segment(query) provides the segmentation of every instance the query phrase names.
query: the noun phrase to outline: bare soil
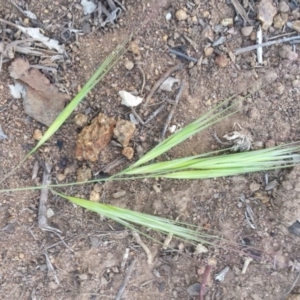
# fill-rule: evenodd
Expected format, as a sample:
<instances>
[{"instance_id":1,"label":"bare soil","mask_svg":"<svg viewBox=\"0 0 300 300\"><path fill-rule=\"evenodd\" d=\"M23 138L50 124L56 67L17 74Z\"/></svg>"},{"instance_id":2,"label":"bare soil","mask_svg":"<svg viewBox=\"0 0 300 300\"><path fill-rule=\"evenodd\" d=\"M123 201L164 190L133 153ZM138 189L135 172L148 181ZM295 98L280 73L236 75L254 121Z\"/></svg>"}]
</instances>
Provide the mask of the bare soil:
<instances>
[{"instance_id":1,"label":"bare soil","mask_svg":"<svg viewBox=\"0 0 300 300\"><path fill-rule=\"evenodd\" d=\"M219 246L208 246L208 253L196 254L193 246L174 239L169 246L177 251L161 251L161 245L150 239L142 238L155 257L154 265L147 265L147 255L127 230L115 223L71 204L53 195L49 195L48 206L55 213L48 222L61 230L64 244L56 234L41 231L37 225L39 191L27 191L0 194L0 299L115 299L126 273L128 264L135 258L137 262L121 299L200 299L187 293L187 288L194 283L201 282L205 267L211 259L215 261L205 299L281 299L298 275L289 265L300 261L299 237L286 229L300 217L300 167L290 170L268 172L269 181L277 180L278 185L269 191L265 190L265 172L218 179L186 181L172 180L144 180L104 183L101 188L101 202L174 219L180 216L180 220L212 230L230 242ZM100 111L110 117L129 119L129 110L120 104L118 90L139 91L142 84L142 78L138 68L128 71L124 66L126 59L139 64L146 74L146 86L142 96L146 96L153 85L163 73L181 60L168 54L169 45L185 45L189 55L198 59L203 56L202 64L184 62L184 68L175 74L184 84L184 92L171 123L181 128L227 97L247 89L249 85L268 76L277 75L276 79L243 101L240 108L249 107L220 124L190 139L163 156L165 160L221 148L213 137L214 130L220 138L232 130L234 123L238 123L250 134L257 147L268 147L299 140L300 90L294 86L300 75L300 61L284 59L279 55L280 45L264 48L264 65L257 67L255 52L248 52L231 60L221 69L215 62L216 52L205 58L202 52L209 41L204 35L200 20L213 27L226 18L235 18L234 8L223 1L123 1L127 11L123 12L116 25L78 37L77 44L73 35L67 40L61 39L62 26L44 32L66 45L70 60L60 66L57 75L49 75L52 83L74 96L109 53L139 26L143 25L134 38L139 47L140 55L136 57L130 50L82 102L64 125L39 151L39 155L53 164L52 183L59 183L58 176L68 167L75 166L75 170L85 164L96 175L110 162L121 156L121 149L111 143L100 155L97 163L79 162L74 158L76 138L81 129L73 121L78 112L87 115L90 122ZM9 63L4 63L0 75L0 125L9 138L0 142L0 178L10 171L37 142L32 138L35 128L45 132L46 127L26 115L23 110L22 100L11 98L8 85L13 83L8 72ZM71 13L74 27L81 29L83 12L75 6L79 0L45 1L30 0L28 6L42 24L66 24L71 21L66 14ZM157 144L171 104L146 127L138 125L131 146L136 150L138 146L144 153ZM12 188L39 185L42 179L41 170L36 181L30 180L35 157L31 157L0 188ZM254 43L240 33L242 24L239 20L219 51L232 51ZM144 119L163 101L175 98L176 91L156 93L147 109L137 110ZM12 21L25 18L9 2L2 0L0 4L0 16ZM67 194L88 199L94 184L60 189ZM251 253L253 259L245 274L241 273L245 259L241 249L242 245L249 245L257 249ZM255 216L255 229L251 228L245 217L246 204L251 207ZM189 17L186 21L178 21L174 13L181 8L185 9ZM215 281L214 276L228 265L230 269L222 282ZM44 254L46 248L56 273L49 272ZM300 299L300 282L292 289L293 299ZM127 247L130 256L124 269L121 265ZM64 182L77 181L74 171L68 175ZM149 235L163 242L165 237L150 231ZM115 199L112 194L126 190L125 196ZM110 172L114 173L131 163L127 161ZM273 36L281 34L282 30L273 28L269 34ZM15 54L28 59L32 65L38 59ZM194 49L184 36L189 37L196 45ZM167 12L172 12L172 20L166 21ZM242 194L246 202L239 200ZM55 282L55 273L60 283ZM139 157L135 154L133 161Z\"/></svg>"}]
</instances>

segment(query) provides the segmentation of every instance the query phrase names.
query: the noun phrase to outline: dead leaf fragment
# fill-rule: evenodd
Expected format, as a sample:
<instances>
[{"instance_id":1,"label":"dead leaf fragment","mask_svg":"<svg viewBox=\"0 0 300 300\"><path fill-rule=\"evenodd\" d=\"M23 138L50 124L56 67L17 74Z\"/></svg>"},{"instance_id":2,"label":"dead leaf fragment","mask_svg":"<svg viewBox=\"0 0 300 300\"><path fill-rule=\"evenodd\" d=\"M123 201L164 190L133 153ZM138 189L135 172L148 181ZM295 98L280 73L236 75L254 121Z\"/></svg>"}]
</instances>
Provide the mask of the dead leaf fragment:
<instances>
[{"instance_id":1,"label":"dead leaf fragment","mask_svg":"<svg viewBox=\"0 0 300 300\"><path fill-rule=\"evenodd\" d=\"M96 161L100 152L108 145L111 139L113 134L113 130L116 123L115 119L108 117L101 112L97 117L92 120L91 125L85 127L78 136L75 153L76 159L81 161L84 160L88 160L92 162Z\"/></svg>"},{"instance_id":2,"label":"dead leaf fragment","mask_svg":"<svg viewBox=\"0 0 300 300\"><path fill-rule=\"evenodd\" d=\"M36 120L48 126L50 126L63 109L66 101L71 98L66 94L59 92L58 88L51 84L48 78L37 69L31 68L29 63L21 58L16 58L11 64L9 68L10 76L18 81L18 82L25 87L22 93L24 109L24 112Z\"/></svg>"}]
</instances>

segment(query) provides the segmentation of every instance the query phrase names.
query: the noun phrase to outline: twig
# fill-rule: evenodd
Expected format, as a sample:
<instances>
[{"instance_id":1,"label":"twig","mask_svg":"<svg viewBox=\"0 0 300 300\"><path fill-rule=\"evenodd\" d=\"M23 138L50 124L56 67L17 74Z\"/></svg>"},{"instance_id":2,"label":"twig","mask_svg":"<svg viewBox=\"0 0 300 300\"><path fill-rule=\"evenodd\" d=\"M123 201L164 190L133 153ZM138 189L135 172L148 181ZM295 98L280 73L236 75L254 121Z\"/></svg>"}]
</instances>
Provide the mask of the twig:
<instances>
[{"instance_id":1,"label":"twig","mask_svg":"<svg viewBox=\"0 0 300 300\"><path fill-rule=\"evenodd\" d=\"M126 247L125 252L123 256L123 259L121 265L121 269L124 269L125 266L129 255L129 248L127 248Z\"/></svg>"},{"instance_id":2,"label":"twig","mask_svg":"<svg viewBox=\"0 0 300 300\"><path fill-rule=\"evenodd\" d=\"M173 73L178 70L182 68L183 65L181 63L174 66L164 73L159 79L153 86L146 98L143 107L146 107L148 104L150 100L155 92L166 79Z\"/></svg>"},{"instance_id":3,"label":"twig","mask_svg":"<svg viewBox=\"0 0 300 300\"><path fill-rule=\"evenodd\" d=\"M36 160L33 167L32 174L32 180L35 180L37 176L39 168L39 162L40 161Z\"/></svg>"},{"instance_id":4,"label":"twig","mask_svg":"<svg viewBox=\"0 0 300 300\"><path fill-rule=\"evenodd\" d=\"M126 160L126 158L120 157L116 159L104 167L102 171L104 173L109 173L112 169L116 167ZM98 175L97 173L96 175Z\"/></svg>"},{"instance_id":5,"label":"twig","mask_svg":"<svg viewBox=\"0 0 300 300\"><path fill-rule=\"evenodd\" d=\"M139 123L142 123L140 124L145 125L145 123L139 115L132 106L131 109L131 110L134 116L135 116Z\"/></svg>"},{"instance_id":6,"label":"twig","mask_svg":"<svg viewBox=\"0 0 300 300\"><path fill-rule=\"evenodd\" d=\"M165 108L166 104L163 104L159 106L148 118L145 122L144 124L146 125L147 124L154 118Z\"/></svg>"},{"instance_id":7,"label":"twig","mask_svg":"<svg viewBox=\"0 0 300 300\"><path fill-rule=\"evenodd\" d=\"M254 260L250 257L246 257L245 260L242 271L241 270L241 274L245 274L251 261L252 261Z\"/></svg>"},{"instance_id":8,"label":"twig","mask_svg":"<svg viewBox=\"0 0 300 300\"><path fill-rule=\"evenodd\" d=\"M284 38L273 41L269 41L264 43L259 44L246 47L238 49L233 53L236 55L240 54L257 49L261 47L269 46L277 44L284 43L300 39L300 35L296 36L287 38L285 36Z\"/></svg>"},{"instance_id":9,"label":"twig","mask_svg":"<svg viewBox=\"0 0 300 300\"><path fill-rule=\"evenodd\" d=\"M43 252L43 256L44 255L46 259L46 263L48 268L48 271L52 274L53 274L54 279L57 285L61 284L60 283L55 271L52 264L50 259L46 250Z\"/></svg>"},{"instance_id":10,"label":"twig","mask_svg":"<svg viewBox=\"0 0 300 300\"><path fill-rule=\"evenodd\" d=\"M150 264L148 265L153 264L153 258L152 254L149 249L146 245L141 239L139 234L135 231L132 230L132 235L135 239L137 243L141 246L146 253L147 255L147 263Z\"/></svg>"},{"instance_id":11,"label":"twig","mask_svg":"<svg viewBox=\"0 0 300 300\"><path fill-rule=\"evenodd\" d=\"M175 99L175 104L170 111L165 124L161 135L161 140L163 140L168 127L173 116L178 103L182 94L183 88L183 84L181 84L181 85Z\"/></svg>"},{"instance_id":12,"label":"twig","mask_svg":"<svg viewBox=\"0 0 300 300\"><path fill-rule=\"evenodd\" d=\"M56 233L62 233L59 229L49 226L47 222L46 212L47 212L48 191L48 187L51 183L50 175L52 167L49 163L45 162L43 164L44 171L43 174L43 179L42 184L43 188L41 190L39 205L38 218L38 227L44 231L48 231Z\"/></svg>"},{"instance_id":13,"label":"twig","mask_svg":"<svg viewBox=\"0 0 300 300\"><path fill-rule=\"evenodd\" d=\"M132 271L133 273L134 266L136 262L136 260L134 259L129 266L125 277L121 286L115 299L116 300L120 300L127 284L130 278Z\"/></svg>"},{"instance_id":14,"label":"twig","mask_svg":"<svg viewBox=\"0 0 300 300\"><path fill-rule=\"evenodd\" d=\"M237 13L242 17L244 21L249 23L251 25L253 24L251 20L248 17L246 12L242 6L239 2L240 1L235 0L231 0L232 3Z\"/></svg>"},{"instance_id":15,"label":"twig","mask_svg":"<svg viewBox=\"0 0 300 300\"><path fill-rule=\"evenodd\" d=\"M137 69L139 70L142 76L142 85L141 87L140 94L142 94L144 89L145 83L145 74L143 70L140 65L136 64Z\"/></svg>"},{"instance_id":16,"label":"twig","mask_svg":"<svg viewBox=\"0 0 300 300\"><path fill-rule=\"evenodd\" d=\"M258 64L262 64L263 62L263 49L264 48L261 47L257 48L257 58ZM260 25L259 28L257 32L257 44L261 44L262 42L262 29Z\"/></svg>"},{"instance_id":17,"label":"twig","mask_svg":"<svg viewBox=\"0 0 300 300\"><path fill-rule=\"evenodd\" d=\"M173 49L169 49L169 53L174 54L177 56L185 59L196 63L197 62L199 61L195 58L189 56L177 50Z\"/></svg>"},{"instance_id":18,"label":"twig","mask_svg":"<svg viewBox=\"0 0 300 300\"><path fill-rule=\"evenodd\" d=\"M199 296L199 300L204 300L204 297L206 290L205 286L207 285L209 275L212 267L211 265L207 265L205 268L204 274L203 275L203 279L202 279L200 291Z\"/></svg>"},{"instance_id":19,"label":"twig","mask_svg":"<svg viewBox=\"0 0 300 300\"><path fill-rule=\"evenodd\" d=\"M298 274L291 286L284 294L282 297L282 300L286 300L286 298L292 291L299 280L300 278L300 272L298 272Z\"/></svg>"}]
</instances>

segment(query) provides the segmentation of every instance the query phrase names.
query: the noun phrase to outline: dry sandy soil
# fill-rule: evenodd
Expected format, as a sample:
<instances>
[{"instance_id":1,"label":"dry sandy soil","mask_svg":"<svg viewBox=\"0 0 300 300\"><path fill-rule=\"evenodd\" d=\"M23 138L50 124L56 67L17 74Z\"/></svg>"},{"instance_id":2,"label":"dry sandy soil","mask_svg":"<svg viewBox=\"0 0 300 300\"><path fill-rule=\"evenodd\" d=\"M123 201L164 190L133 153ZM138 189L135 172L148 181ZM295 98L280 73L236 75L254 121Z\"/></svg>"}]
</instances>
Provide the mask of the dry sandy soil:
<instances>
[{"instance_id":1,"label":"dry sandy soil","mask_svg":"<svg viewBox=\"0 0 300 300\"><path fill-rule=\"evenodd\" d=\"M298 236L287 230L300 216L300 167L294 169L268 173L269 181L277 180L278 185L266 192L265 172L232 177L199 181L159 180L145 180L125 182L110 182L97 187L101 197L101 202L174 219L179 219L212 230L230 242L217 246L208 246L208 253L197 254L194 247L173 238L169 250L163 251L157 242L142 238L155 257L153 265L147 265L147 255L128 231L118 224L75 206L53 195L49 195L48 206L54 213L48 223L62 231L61 238L52 233L41 231L37 226L39 191L0 193L0 299L115 299L131 260L137 260L122 299L199 299L199 295L191 296L186 289L190 286L202 280L205 267L213 260L215 264L211 272L205 299L284 299L299 271L300 253ZM120 156L120 148L111 143L101 154L97 163L77 162L74 153L76 138L81 129L73 120L78 113L85 114L90 122L99 112L129 120L129 110L120 104L118 90L139 91L142 84L141 72L135 67L130 71L125 68L127 59L139 65L145 72L146 84L142 96L146 96L153 85L165 71L181 61L168 53L169 46L184 45L189 55L202 60L196 64L184 61L184 67L174 75L184 83L184 92L170 124L181 128L225 98L241 91L245 94L248 86L266 77L273 79L241 103L242 112L201 134L188 140L165 155L165 160L221 148L212 135L215 130L219 138L231 131L236 121L251 135L257 149L299 140L300 60L292 60L280 54L282 44L264 48L264 66L257 66L255 52L248 52L231 59L229 54L241 47L254 44L250 38L242 35L243 22L241 18L234 19L234 25L229 32L204 32L205 25L213 28L226 18L235 18L236 13L232 4L222 1L121 1L128 11L123 11L115 26L108 26L78 37L77 44L74 34L62 37L63 28L72 20L74 28L83 29L83 13L77 0L29 0L28 9L35 13L39 22L28 24L34 27L44 27L46 35L63 42L69 55L68 60L60 64L56 75L46 73L53 84L74 96L109 53L135 29L142 27L134 38L140 52L138 56L129 51L85 99L62 127L39 151L39 156L53 163L52 182L56 183L66 168L75 169L62 182L76 181L76 169L86 165L95 175L109 163ZM0 178L18 163L34 144L33 133L36 128L45 133L46 127L25 115L21 99L12 99L7 85L14 83L8 73L9 62L5 62L0 73L0 125L8 138L0 141ZM170 104L148 127L138 125L130 146L144 152L156 145L171 106ZM39 185L42 179L42 170L35 181L30 180L35 159L31 156L0 188L10 188ZM13 22L25 17L8 1L0 0L0 17ZM163 100L175 98L175 91L155 93L150 106L138 112L145 119ZM95 186L91 184L60 189L67 194L87 198ZM210 42L208 35L214 41L223 35L227 39L222 45L214 47L214 52L205 58L204 50ZM241 249L249 245L256 249L248 253L253 259L244 275L242 271L246 255ZM287 13L290 23L299 18L299 10L292 1ZM255 216L255 229L251 228L245 217L246 204L251 207ZM283 29L272 27L263 33L270 38L284 33ZM176 20L175 13L180 7L186 11L188 18L182 21ZM290 292L289 299L300 299L300 282ZM230 270L221 282L215 280L215 275L228 266ZM250 1L253 8L249 15L257 30L259 22L255 18L256 4ZM214 60L221 52L228 58L222 68ZM40 59L15 53L15 57L25 57L32 64L38 64ZM46 265L45 250L55 269L51 273ZM129 255L126 265L122 267L123 255L128 247ZM130 163L125 163L111 170L112 175ZM114 192L126 191L122 198L114 198ZM151 236L163 242L165 237L151 232ZM166 15L171 12L171 19L167 22ZM60 25L49 29L48 24ZM184 36L194 41L193 46ZM88 17L87 22L92 22L92 17ZM239 200L242 194L245 202Z\"/></svg>"}]
</instances>

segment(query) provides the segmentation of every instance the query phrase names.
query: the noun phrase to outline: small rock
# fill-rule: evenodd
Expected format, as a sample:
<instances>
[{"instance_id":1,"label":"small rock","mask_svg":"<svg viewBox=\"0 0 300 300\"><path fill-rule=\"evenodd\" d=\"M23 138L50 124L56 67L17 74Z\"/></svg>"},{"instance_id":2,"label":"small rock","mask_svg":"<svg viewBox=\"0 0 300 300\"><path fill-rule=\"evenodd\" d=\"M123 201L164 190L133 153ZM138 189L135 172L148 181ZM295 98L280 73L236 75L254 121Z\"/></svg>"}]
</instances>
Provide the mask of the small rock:
<instances>
[{"instance_id":1,"label":"small rock","mask_svg":"<svg viewBox=\"0 0 300 300\"><path fill-rule=\"evenodd\" d=\"M132 41L129 46L129 51L131 51L134 55L139 56L140 52L139 45L136 43L138 42Z\"/></svg>"},{"instance_id":2,"label":"small rock","mask_svg":"<svg viewBox=\"0 0 300 300\"><path fill-rule=\"evenodd\" d=\"M84 166L83 166L77 170L77 182L84 182L90 179L91 179L92 175L91 169L86 166L85 164Z\"/></svg>"},{"instance_id":3,"label":"small rock","mask_svg":"<svg viewBox=\"0 0 300 300\"><path fill-rule=\"evenodd\" d=\"M211 55L212 55L213 51L214 53L214 48L212 47L208 47L204 49L204 55L207 57Z\"/></svg>"},{"instance_id":4,"label":"small rock","mask_svg":"<svg viewBox=\"0 0 300 300\"><path fill-rule=\"evenodd\" d=\"M250 188L251 192L255 192L259 190L260 188L260 184L256 183L257 182L253 182L250 184Z\"/></svg>"},{"instance_id":5,"label":"small rock","mask_svg":"<svg viewBox=\"0 0 300 300\"><path fill-rule=\"evenodd\" d=\"M100 285L103 286L108 284L108 282L104 276L102 276L100 280Z\"/></svg>"},{"instance_id":6,"label":"small rock","mask_svg":"<svg viewBox=\"0 0 300 300\"><path fill-rule=\"evenodd\" d=\"M120 198L126 195L126 191L119 191L117 192L112 195L115 199Z\"/></svg>"},{"instance_id":7,"label":"small rock","mask_svg":"<svg viewBox=\"0 0 300 300\"><path fill-rule=\"evenodd\" d=\"M125 60L124 65L127 70L132 70L134 67L134 63L133 62L129 60Z\"/></svg>"},{"instance_id":8,"label":"small rock","mask_svg":"<svg viewBox=\"0 0 300 300\"><path fill-rule=\"evenodd\" d=\"M143 100L143 98L136 96L126 91L122 91L124 90L120 91L119 90L119 95L122 99L122 100L121 104L126 106L129 107L134 107L139 105Z\"/></svg>"},{"instance_id":9,"label":"small rock","mask_svg":"<svg viewBox=\"0 0 300 300\"><path fill-rule=\"evenodd\" d=\"M127 159L131 160L134 154L134 149L131 147L125 147L122 151L122 155L126 157Z\"/></svg>"},{"instance_id":10,"label":"small rock","mask_svg":"<svg viewBox=\"0 0 300 300\"><path fill-rule=\"evenodd\" d=\"M282 83L277 83L275 88L275 92L280 95L282 95L284 93L285 87Z\"/></svg>"},{"instance_id":11,"label":"small rock","mask_svg":"<svg viewBox=\"0 0 300 300\"><path fill-rule=\"evenodd\" d=\"M43 135L41 131L42 130L36 129L35 129L33 134L33 138L36 140L40 140L41 139Z\"/></svg>"},{"instance_id":12,"label":"small rock","mask_svg":"<svg viewBox=\"0 0 300 300\"><path fill-rule=\"evenodd\" d=\"M64 179L65 181L66 175L63 173L59 173L59 175L58 173L56 177L59 182L63 181Z\"/></svg>"},{"instance_id":13,"label":"small rock","mask_svg":"<svg viewBox=\"0 0 300 300\"><path fill-rule=\"evenodd\" d=\"M300 80L294 80L292 83L293 88L295 88L300 89Z\"/></svg>"},{"instance_id":14,"label":"small rock","mask_svg":"<svg viewBox=\"0 0 300 300\"><path fill-rule=\"evenodd\" d=\"M125 120L119 120L116 125L113 132L114 134L114 135L118 141L123 147L127 147L131 138L133 135L136 128L136 127L132 122Z\"/></svg>"},{"instance_id":15,"label":"small rock","mask_svg":"<svg viewBox=\"0 0 300 300\"><path fill-rule=\"evenodd\" d=\"M182 21L187 19L188 17L187 13L182 9L178 9L180 10L177 10L175 16L178 21Z\"/></svg>"},{"instance_id":16,"label":"small rock","mask_svg":"<svg viewBox=\"0 0 300 300\"><path fill-rule=\"evenodd\" d=\"M160 89L161 90L171 92L172 90L172 86L173 88L174 83L180 82L180 80L173 77L169 77L161 84Z\"/></svg>"},{"instance_id":17,"label":"small rock","mask_svg":"<svg viewBox=\"0 0 300 300\"><path fill-rule=\"evenodd\" d=\"M228 64L228 60L226 56L224 55L218 55L217 57L216 55L215 62L216 63L218 67L223 68L227 66Z\"/></svg>"},{"instance_id":18,"label":"small rock","mask_svg":"<svg viewBox=\"0 0 300 300\"><path fill-rule=\"evenodd\" d=\"M164 42L167 42L168 39L168 35L164 35L162 39Z\"/></svg>"},{"instance_id":19,"label":"small rock","mask_svg":"<svg viewBox=\"0 0 300 300\"><path fill-rule=\"evenodd\" d=\"M94 191L98 193L101 193L103 189L102 185L98 183L96 183L93 188Z\"/></svg>"},{"instance_id":20,"label":"small rock","mask_svg":"<svg viewBox=\"0 0 300 300\"><path fill-rule=\"evenodd\" d=\"M232 26L233 24L233 18L226 18L221 21L221 25L225 27Z\"/></svg>"},{"instance_id":21,"label":"small rock","mask_svg":"<svg viewBox=\"0 0 300 300\"><path fill-rule=\"evenodd\" d=\"M271 181L266 185L265 190L268 191L274 189L278 184L277 180L272 180L274 181Z\"/></svg>"},{"instance_id":22,"label":"small rock","mask_svg":"<svg viewBox=\"0 0 300 300\"><path fill-rule=\"evenodd\" d=\"M300 20L296 20L298 21L293 22L293 29L297 31L298 32L300 32Z\"/></svg>"},{"instance_id":23,"label":"small rock","mask_svg":"<svg viewBox=\"0 0 300 300\"><path fill-rule=\"evenodd\" d=\"M261 21L263 30L266 30L272 25L274 16L276 15L277 11L276 7L273 5L273 1L271 0L261 0L257 7L257 19Z\"/></svg>"},{"instance_id":24,"label":"small rock","mask_svg":"<svg viewBox=\"0 0 300 300\"><path fill-rule=\"evenodd\" d=\"M242 35L246 37L250 36L253 30L253 26L246 26L242 28L241 31Z\"/></svg>"},{"instance_id":25,"label":"small rock","mask_svg":"<svg viewBox=\"0 0 300 300\"><path fill-rule=\"evenodd\" d=\"M50 208L48 208L46 213L46 217L49 218L53 217L55 215L54 211Z\"/></svg>"},{"instance_id":26,"label":"small rock","mask_svg":"<svg viewBox=\"0 0 300 300\"><path fill-rule=\"evenodd\" d=\"M279 12L281 12L285 13L289 12L289 8L288 4L284 1L280 1L278 7Z\"/></svg>"},{"instance_id":27,"label":"small rock","mask_svg":"<svg viewBox=\"0 0 300 300\"><path fill-rule=\"evenodd\" d=\"M79 277L80 280L87 280L88 279L88 275L86 274L80 274Z\"/></svg>"},{"instance_id":28,"label":"small rock","mask_svg":"<svg viewBox=\"0 0 300 300\"><path fill-rule=\"evenodd\" d=\"M201 288L201 284L197 282L198 283L195 283L191 285L187 288L187 293L191 296L197 296L199 297L200 292Z\"/></svg>"},{"instance_id":29,"label":"small rock","mask_svg":"<svg viewBox=\"0 0 300 300\"><path fill-rule=\"evenodd\" d=\"M208 249L204 246L201 244L197 244L194 254L199 255L197 254L206 253L208 252Z\"/></svg>"},{"instance_id":30,"label":"small rock","mask_svg":"<svg viewBox=\"0 0 300 300\"><path fill-rule=\"evenodd\" d=\"M113 129L116 122L115 122L114 118L110 118L102 113L98 113L100 114L95 118L94 118L89 126L84 127L80 134L78 136L76 144L75 155L76 159L80 161L84 160L88 160L92 162L96 161L100 152L105 149L111 140L113 133Z\"/></svg>"},{"instance_id":31,"label":"small rock","mask_svg":"<svg viewBox=\"0 0 300 300\"><path fill-rule=\"evenodd\" d=\"M167 22L168 21L172 18L172 14L169 12L168 12L165 17L166 17Z\"/></svg>"},{"instance_id":32,"label":"small rock","mask_svg":"<svg viewBox=\"0 0 300 300\"><path fill-rule=\"evenodd\" d=\"M294 222L291 226L288 227L288 231L291 233L297 235L295 236L300 236L300 222L298 221ZM299 299L300 300L300 296L299 298L295 298L295 300L297 299L297 300Z\"/></svg>"},{"instance_id":33,"label":"small rock","mask_svg":"<svg viewBox=\"0 0 300 300\"><path fill-rule=\"evenodd\" d=\"M279 53L280 57L284 58L282 59L287 59L292 61L297 60L298 56L299 55L295 52L293 52L291 46L287 45L282 45L279 49Z\"/></svg>"},{"instance_id":34,"label":"small rock","mask_svg":"<svg viewBox=\"0 0 300 300\"><path fill-rule=\"evenodd\" d=\"M76 115L74 119L74 121L76 125L81 127L85 126L88 120L88 117L85 115L81 113L80 113Z\"/></svg>"},{"instance_id":35,"label":"small rock","mask_svg":"<svg viewBox=\"0 0 300 300\"><path fill-rule=\"evenodd\" d=\"M161 191L161 190L157 185L153 185L153 189L154 189L156 193L160 193Z\"/></svg>"},{"instance_id":36,"label":"small rock","mask_svg":"<svg viewBox=\"0 0 300 300\"><path fill-rule=\"evenodd\" d=\"M286 180L282 182L282 186L284 190L288 191L293 189L293 185L287 180Z\"/></svg>"},{"instance_id":37,"label":"small rock","mask_svg":"<svg viewBox=\"0 0 300 300\"><path fill-rule=\"evenodd\" d=\"M64 175L66 176L70 174L74 174L76 172L77 168L77 165L78 164L74 163L68 166L64 169Z\"/></svg>"},{"instance_id":38,"label":"small rock","mask_svg":"<svg viewBox=\"0 0 300 300\"><path fill-rule=\"evenodd\" d=\"M94 190L92 190L89 197L89 200L95 202L99 202L100 200L100 194Z\"/></svg>"},{"instance_id":39,"label":"small rock","mask_svg":"<svg viewBox=\"0 0 300 300\"><path fill-rule=\"evenodd\" d=\"M49 284L49 288L53 290L56 290L58 288L58 284L54 283L56 282L51 281Z\"/></svg>"},{"instance_id":40,"label":"small rock","mask_svg":"<svg viewBox=\"0 0 300 300\"><path fill-rule=\"evenodd\" d=\"M287 20L285 20L283 19L281 14L277 14L274 18L273 20L274 24L274 27L278 29L281 29L285 24Z\"/></svg>"}]
</instances>

